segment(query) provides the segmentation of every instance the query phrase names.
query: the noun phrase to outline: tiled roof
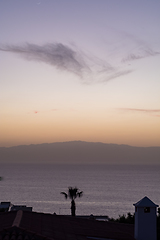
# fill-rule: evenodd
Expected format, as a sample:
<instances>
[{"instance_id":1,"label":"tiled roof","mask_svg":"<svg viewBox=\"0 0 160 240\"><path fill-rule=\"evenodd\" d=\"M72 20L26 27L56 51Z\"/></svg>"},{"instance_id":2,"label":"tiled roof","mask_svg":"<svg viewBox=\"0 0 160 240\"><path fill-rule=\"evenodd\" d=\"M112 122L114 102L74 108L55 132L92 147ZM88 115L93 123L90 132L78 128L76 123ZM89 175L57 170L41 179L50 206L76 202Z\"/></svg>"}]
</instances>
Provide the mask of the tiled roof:
<instances>
[{"instance_id":1,"label":"tiled roof","mask_svg":"<svg viewBox=\"0 0 160 240\"><path fill-rule=\"evenodd\" d=\"M31 232L27 230L14 226L15 227L8 228L1 231L0 232L0 240L45 240L43 239L47 240L51 240L52 239L47 238L44 236L39 235L33 232Z\"/></svg>"},{"instance_id":2,"label":"tiled roof","mask_svg":"<svg viewBox=\"0 0 160 240\"><path fill-rule=\"evenodd\" d=\"M5 228L11 227L16 216L17 212L3 212L1 213L0 211L0 230L1 230Z\"/></svg>"},{"instance_id":3,"label":"tiled roof","mask_svg":"<svg viewBox=\"0 0 160 240\"><path fill-rule=\"evenodd\" d=\"M16 212L2 213L6 223L8 218L8 224L2 224L3 227L0 226L0 240L43 240L44 238L48 239L57 240L83 240L97 238L120 240L134 240L134 225L128 224L124 224L109 222L86 219L76 217L48 214L34 212L20 211ZM2 214L0 214L0 224L3 223Z\"/></svg>"}]
</instances>

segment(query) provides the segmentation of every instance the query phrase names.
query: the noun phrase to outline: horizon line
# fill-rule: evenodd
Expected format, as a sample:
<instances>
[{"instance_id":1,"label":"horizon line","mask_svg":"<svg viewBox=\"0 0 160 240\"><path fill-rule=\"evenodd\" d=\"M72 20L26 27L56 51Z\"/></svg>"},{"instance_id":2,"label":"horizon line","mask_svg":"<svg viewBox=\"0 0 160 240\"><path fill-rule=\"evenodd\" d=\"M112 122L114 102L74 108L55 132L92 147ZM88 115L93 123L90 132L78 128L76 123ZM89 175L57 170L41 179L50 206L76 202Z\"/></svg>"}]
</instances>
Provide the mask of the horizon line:
<instances>
[{"instance_id":1,"label":"horizon line","mask_svg":"<svg viewBox=\"0 0 160 240\"><path fill-rule=\"evenodd\" d=\"M123 143L119 144L120 143L111 143L111 142L109 143L97 141L93 141L77 140L71 140L69 141L61 141L49 142L37 143L21 144L17 145L5 146L0 146L0 148L9 148L23 146L39 145L48 144L64 143L71 143L75 142L79 143L77 142L86 143L92 143L95 144L93 143L97 144L95 143L100 144L111 145L126 146L140 148L151 148L151 147L155 148L160 147L160 145L158 146L141 146L131 145Z\"/></svg>"}]
</instances>

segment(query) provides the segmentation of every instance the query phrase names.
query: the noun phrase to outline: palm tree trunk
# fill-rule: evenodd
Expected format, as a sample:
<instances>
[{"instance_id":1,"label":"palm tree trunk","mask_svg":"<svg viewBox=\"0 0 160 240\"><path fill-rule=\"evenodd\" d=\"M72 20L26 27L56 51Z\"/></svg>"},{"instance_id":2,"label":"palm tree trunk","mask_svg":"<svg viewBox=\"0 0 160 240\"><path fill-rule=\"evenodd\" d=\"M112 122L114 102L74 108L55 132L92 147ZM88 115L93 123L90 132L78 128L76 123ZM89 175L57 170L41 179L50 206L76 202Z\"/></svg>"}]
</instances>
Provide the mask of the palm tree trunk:
<instances>
[{"instance_id":1,"label":"palm tree trunk","mask_svg":"<svg viewBox=\"0 0 160 240\"><path fill-rule=\"evenodd\" d=\"M75 209L76 211L75 201L73 199L71 202L71 215L74 216L75 216Z\"/></svg>"}]
</instances>

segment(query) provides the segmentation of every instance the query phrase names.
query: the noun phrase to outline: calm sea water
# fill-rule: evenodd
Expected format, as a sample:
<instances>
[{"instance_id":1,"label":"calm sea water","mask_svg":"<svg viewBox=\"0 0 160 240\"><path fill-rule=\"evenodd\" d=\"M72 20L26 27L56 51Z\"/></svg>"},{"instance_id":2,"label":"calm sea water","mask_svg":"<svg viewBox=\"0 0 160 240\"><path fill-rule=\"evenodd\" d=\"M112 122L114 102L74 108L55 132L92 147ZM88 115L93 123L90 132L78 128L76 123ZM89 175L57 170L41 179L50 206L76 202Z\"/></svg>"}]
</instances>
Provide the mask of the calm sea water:
<instances>
[{"instance_id":1,"label":"calm sea water","mask_svg":"<svg viewBox=\"0 0 160 240\"><path fill-rule=\"evenodd\" d=\"M0 201L10 201L14 204L32 206L34 211L49 213L66 214L70 214L70 201L65 199L63 195L60 194L61 191L67 191L68 186L77 187L84 192L83 198L76 199L76 211L77 215L107 215L110 217L117 217L128 212L134 213L133 203L135 203L145 196L147 196L154 202L160 205L160 166L141 166L111 165L62 165L34 164L16 164L10 165L0 164L0 176L3 176L3 181L0 182Z\"/></svg>"}]
</instances>

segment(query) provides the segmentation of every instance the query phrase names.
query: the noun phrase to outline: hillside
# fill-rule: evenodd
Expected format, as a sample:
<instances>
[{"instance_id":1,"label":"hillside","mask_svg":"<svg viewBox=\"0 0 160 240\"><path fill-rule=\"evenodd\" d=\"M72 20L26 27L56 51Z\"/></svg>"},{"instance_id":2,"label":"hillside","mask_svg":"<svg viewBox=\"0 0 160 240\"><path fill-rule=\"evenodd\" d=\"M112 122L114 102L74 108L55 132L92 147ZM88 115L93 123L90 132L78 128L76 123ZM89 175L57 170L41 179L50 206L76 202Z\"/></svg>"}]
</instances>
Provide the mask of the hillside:
<instances>
[{"instance_id":1,"label":"hillside","mask_svg":"<svg viewBox=\"0 0 160 240\"><path fill-rule=\"evenodd\" d=\"M136 147L125 145L110 144L89 142L75 141L70 142L66 142L48 143L33 145L22 145L8 148L4 147L0 147L0 162L7 163L32 163L30 162L37 163L73 163L77 164L81 163L86 164L94 163L111 164L160 164L160 147Z\"/></svg>"}]
</instances>

